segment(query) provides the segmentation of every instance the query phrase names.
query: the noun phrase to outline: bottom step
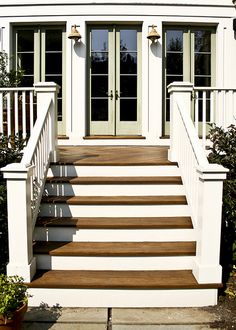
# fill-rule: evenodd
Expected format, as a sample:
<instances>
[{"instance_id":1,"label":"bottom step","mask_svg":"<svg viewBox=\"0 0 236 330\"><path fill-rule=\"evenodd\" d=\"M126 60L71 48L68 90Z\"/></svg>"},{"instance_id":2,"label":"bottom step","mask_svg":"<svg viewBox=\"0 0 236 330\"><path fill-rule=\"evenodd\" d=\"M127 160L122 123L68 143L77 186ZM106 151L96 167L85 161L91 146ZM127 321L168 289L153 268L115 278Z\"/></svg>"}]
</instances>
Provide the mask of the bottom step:
<instances>
[{"instance_id":1,"label":"bottom step","mask_svg":"<svg viewBox=\"0 0 236 330\"><path fill-rule=\"evenodd\" d=\"M71 270L69 271L55 270L38 272L32 282L28 284L29 288L29 292L32 296L29 301L29 306L36 306L43 302L51 306L58 304L63 307L175 307L193 307L213 305L217 304L217 289L222 284L198 284L191 272L187 270L173 271L81 271Z\"/></svg>"}]
</instances>

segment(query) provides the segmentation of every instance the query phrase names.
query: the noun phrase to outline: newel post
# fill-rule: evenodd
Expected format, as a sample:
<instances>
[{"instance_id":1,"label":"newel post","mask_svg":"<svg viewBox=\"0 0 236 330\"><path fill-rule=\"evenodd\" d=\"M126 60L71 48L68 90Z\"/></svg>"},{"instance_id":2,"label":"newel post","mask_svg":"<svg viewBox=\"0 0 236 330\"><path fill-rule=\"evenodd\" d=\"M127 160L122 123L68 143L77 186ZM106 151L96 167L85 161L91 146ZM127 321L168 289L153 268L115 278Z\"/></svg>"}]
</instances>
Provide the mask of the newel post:
<instances>
[{"instance_id":1,"label":"newel post","mask_svg":"<svg viewBox=\"0 0 236 330\"><path fill-rule=\"evenodd\" d=\"M9 262L7 266L7 275L18 275L23 277L26 281L30 281L36 272L36 261L33 256L32 237L33 229L31 209L31 178L33 167L31 166L28 167L22 164L17 163L13 163L0 170L4 172L4 178L7 179L8 222L9 256Z\"/></svg>"},{"instance_id":2,"label":"newel post","mask_svg":"<svg viewBox=\"0 0 236 330\"><path fill-rule=\"evenodd\" d=\"M174 82L167 86L170 96L170 147L168 155L168 159L173 162L178 161L178 157L177 157L179 129L178 120L178 104L191 114L191 103L193 88L193 84L189 82Z\"/></svg>"},{"instance_id":3,"label":"newel post","mask_svg":"<svg viewBox=\"0 0 236 330\"><path fill-rule=\"evenodd\" d=\"M223 182L226 178L227 169L220 165L214 164L210 164L205 168L200 167L197 169L199 176L198 215L197 240L197 246L196 257L193 269L193 273L198 283L221 283L222 275L222 268L219 263L220 253L221 228L222 210L222 204Z\"/></svg>"},{"instance_id":4,"label":"newel post","mask_svg":"<svg viewBox=\"0 0 236 330\"><path fill-rule=\"evenodd\" d=\"M56 162L59 160L59 156L57 148L58 143L57 142L57 95L59 92L59 88L60 88L56 83L52 82L40 82L34 85L37 98L37 117L41 116L40 115L48 105L51 100L50 111L50 132L49 141L51 152L51 160L52 162Z\"/></svg>"}]
</instances>

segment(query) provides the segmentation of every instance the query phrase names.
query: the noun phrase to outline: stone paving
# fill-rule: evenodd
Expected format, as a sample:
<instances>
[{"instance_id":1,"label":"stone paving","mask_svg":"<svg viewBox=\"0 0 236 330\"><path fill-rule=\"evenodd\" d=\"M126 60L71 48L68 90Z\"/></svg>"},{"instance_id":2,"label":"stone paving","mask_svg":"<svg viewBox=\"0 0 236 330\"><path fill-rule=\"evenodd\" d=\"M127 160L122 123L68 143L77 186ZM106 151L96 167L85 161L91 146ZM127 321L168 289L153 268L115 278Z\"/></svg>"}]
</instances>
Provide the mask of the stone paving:
<instances>
[{"instance_id":1,"label":"stone paving","mask_svg":"<svg viewBox=\"0 0 236 330\"><path fill-rule=\"evenodd\" d=\"M202 330L213 328L217 330L218 328L213 325L219 320L219 316L214 313L210 312L203 308L149 308L131 309L115 308L111 309L101 308L65 308L55 307L53 308L42 307L38 308L30 308L26 314L22 329L43 330L49 329L56 330L104 330L155 330Z\"/></svg>"}]
</instances>

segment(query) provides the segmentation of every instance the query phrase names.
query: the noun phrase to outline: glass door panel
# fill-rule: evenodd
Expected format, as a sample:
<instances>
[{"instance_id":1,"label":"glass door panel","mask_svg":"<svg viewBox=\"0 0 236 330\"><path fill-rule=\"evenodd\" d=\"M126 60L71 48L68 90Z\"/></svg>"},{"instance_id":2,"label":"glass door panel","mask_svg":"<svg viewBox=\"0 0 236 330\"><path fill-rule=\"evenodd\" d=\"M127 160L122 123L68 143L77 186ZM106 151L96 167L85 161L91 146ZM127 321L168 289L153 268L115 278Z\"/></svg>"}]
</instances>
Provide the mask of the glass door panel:
<instances>
[{"instance_id":1,"label":"glass door panel","mask_svg":"<svg viewBox=\"0 0 236 330\"><path fill-rule=\"evenodd\" d=\"M170 97L167 90L167 86L174 81L188 81L193 82L195 86L207 87L213 85L214 73L214 54L215 44L214 40L215 34L215 30L212 28L179 27L177 28L170 27L165 29L165 48L163 56L164 60L164 89L165 101L163 105L164 120L163 125L163 135L169 135L170 105ZM202 96L200 92L199 120L202 121L202 111L201 102ZM207 108L209 108L210 102L209 98L207 98ZM207 114L207 121L209 117L209 114Z\"/></svg>"},{"instance_id":2,"label":"glass door panel","mask_svg":"<svg viewBox=\"0 0 236 330\"><path fill-rule=\"evenodd\" d=\"M65 31L64 27L54 26L47 27L43 26L33 27L20 26L14 28L15 42L14 46L15 58L17 59L16 64L24 70L24 74L22 86L32 87L34 83L41 81L52 81L57 83L61 87L58 96L58 134L65 134L65 115L64 92L63 73L65 70L65 66L63 56L65 45Z\"/></svg>"},{"instance_id":3,"label":"glass door panel","mask_svg":"<svg viewBox=\"0 0 236 330\"><path fill-rule=\"evenodd\" d=\"M89 130L91 135L110 135L133 134L138 134L140 123L138 123L139 118L138 111L138 73L140 69L140 64L138 64L138 28L121 28L113 26L107 28L95 27L90 28L90 95L89 99L90 109L90 128Z\"/></svg>"}]
</instances>

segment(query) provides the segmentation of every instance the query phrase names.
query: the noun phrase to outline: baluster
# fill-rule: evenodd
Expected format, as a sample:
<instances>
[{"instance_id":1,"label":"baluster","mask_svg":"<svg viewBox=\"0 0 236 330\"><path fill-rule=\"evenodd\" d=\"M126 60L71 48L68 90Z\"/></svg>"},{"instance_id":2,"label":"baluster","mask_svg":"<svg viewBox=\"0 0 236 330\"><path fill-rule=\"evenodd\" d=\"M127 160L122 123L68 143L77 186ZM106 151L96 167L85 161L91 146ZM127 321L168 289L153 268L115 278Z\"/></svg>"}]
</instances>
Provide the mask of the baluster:
<instances>
[{"instance_id":1,"label":"baluster","mask_svg":"<svg viewBox=\"0 0 236 330\"><path fill-rule=\"evenodd\" d=\"M29 100L30 104L30 135L33 129L34 121L33 106L33 91L30 91L29 94L30 99L29 97L30 102Z\"/></svg>"},{"instance_id":2,"label":"baluster","mask_svg":"<svg viewBox=\"0 0 236 330\"><path fill-rule=\"evenodd\" d=\"M26 138L26 134L27 136L26 131L26 93L24 90L22 93L22 128L23 132L22 134L23 138Z\"/></svg>"},{"instance_id":3,"label":"baluster","mask_svg":"<svg viewBox=\"0 0 236 330\"><path fill-rule=\"evenodd\" d=\"M202 145L205 150L206 142L206 91L203 91L203 98L202 103L203 101L202 117Z\"/></svg>"},{"instance_id":4,"label":"baluster","mask_svg":"<svg viewBox=\"0 0 236 330\"><path fill-rule=\"evenodd\" d=\"M3 128L3 94L4 93L0 92L0 133L4 133Z\"/></svg>"},{"instance_id":5,"label":"baluster","mask_svg":"<svg viewBox=\"0 0 236 330\"><path fill-rule=\"evenodd\" d=\"M18 134L19 132L19 124L18 120L19 116L18 105L18 91L15 91L14 94L14 101L15 105L14 109L15 119L15 134Z\"/></svg>"},{"instance_id":6,"label":"baluster","mask_svg":"<svg viewBox=\"0 0 236 330\"><path fill-rule=\"evenodd\" d=\"M197 132L198 136L199 134L199 92L196 92L195 105L195 128Z\"/></svg>"},{"instance_id":7,"label":"baluster","mask_svg":"<svg viewBox=\"0 0 236 330\"><path fill-rule=\"evenodd\" d=\"M214 91L211 91L210 94L210 121L212 124L215 120L215 115L214 100Z\"/></svg>"},{"instance_id":8,"label":"baluster","mask_svg":"<svg viewBox=\"0 0 236 330\"><path fill-rule=\"evenodd\" d=\"M7 133L9 137L11 134L11 93L10 90L7 94Z\"/></svg>"}]
</instances>

